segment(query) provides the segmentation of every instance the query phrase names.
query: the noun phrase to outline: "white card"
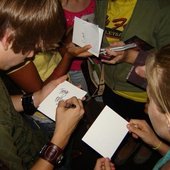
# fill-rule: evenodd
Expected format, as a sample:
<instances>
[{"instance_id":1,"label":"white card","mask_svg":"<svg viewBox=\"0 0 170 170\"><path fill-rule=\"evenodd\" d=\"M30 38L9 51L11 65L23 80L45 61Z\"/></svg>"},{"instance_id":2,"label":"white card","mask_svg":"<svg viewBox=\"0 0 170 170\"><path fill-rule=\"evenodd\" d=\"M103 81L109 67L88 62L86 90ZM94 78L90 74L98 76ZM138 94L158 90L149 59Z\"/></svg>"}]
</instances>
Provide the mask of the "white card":
<instances>
[{"instance_id":1,"label":"white card","mask_svg":"<svg viewBox=\"0 0 170 170\"><path fill-rule=\"evenodd\" d=\"M81 47L82 47L89 44L93 47L88 51L97 57L99 56L100 49L103 33L103 29L100 28L96 25L83 20L77 17L74 18L73 35L72 42Z\"/></svg>"},{"instance_id":2,"label":"white card","mask_svg":"<svg viewBox=\"0 0 170 170\"><path fill-rule=\"evenodd\" d=\"M126 135L128 131L127 127L125 126L129 123L110 108L107 106L105 106L105 107L97 118L92 125L88 130L82 139L85 143L86 143L96 151L104 157L106 157L111 158L123 139Z\"/></svg>"},{"instance_id":3,"label":"white card","mask_svg":"<svg viewBox=\"0 0 170 170\"><path fill-rule=\"evenodd\" d=\"M64 82L60 84L44 99L40 105L39 104L38 110L48 117L55 121L55 117L56 111L57 106L60 100L65 100L70 98L74 96L80 99L81 99L85 96L87 92L75 86L67 81L64 81Z\"/></svg>"}]
</instances>

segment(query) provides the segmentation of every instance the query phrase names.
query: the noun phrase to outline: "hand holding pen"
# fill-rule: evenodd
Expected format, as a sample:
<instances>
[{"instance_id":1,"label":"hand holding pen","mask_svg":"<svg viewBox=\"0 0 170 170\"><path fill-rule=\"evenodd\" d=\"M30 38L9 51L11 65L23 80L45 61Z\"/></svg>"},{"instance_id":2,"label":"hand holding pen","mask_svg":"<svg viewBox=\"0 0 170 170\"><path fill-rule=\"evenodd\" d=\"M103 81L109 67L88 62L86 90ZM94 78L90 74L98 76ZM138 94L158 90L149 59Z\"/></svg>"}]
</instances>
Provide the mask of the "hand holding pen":
<instances>
[{"instance_id":1,"label":"hand holding pen","mask_svg":"<svg viewBox=\"0 0 170 170\"><path fill-rule=\"evenodd\" d=\"M73 131L77 125L79 121L83 116L84 112L84 108L81 100L76 98L77 97L73 97L69 99L64 101L60 101L56 110L56 123L55 132L61 132L67 136L70 136Z\"/></svg>"},{"instance_id":2,"label":"hand holding pen","mask_svg":"<svg viewBox=\"0 0 170 170\"><path fill-rule=\"evenodd\" d=\"M134 43L130 44L126 44L126 46L124 42L120 41L121 42L116 42L112 44L111 45L109 48L101 49L100 57L102 62L109 64L117 64L121 62L125 62L133 64L139 52L136 48L138 46ZM103 55L104 54L106 55Z\"/></svg>"},{"instance_id":3,"label":"hand holding pen","mask_svg":"<svg viewBox=\"0 0 170 170\"><path fill-rule=\"evenodd\" d=\"M114 51L122 51L137 47L137 44L133 43L124 45L120 46L117 46L109 48L109 50ZM107 53L106 49L104 48L103 47L100 51L100 54L106 55Z\"/></svg>"}]
</instances>

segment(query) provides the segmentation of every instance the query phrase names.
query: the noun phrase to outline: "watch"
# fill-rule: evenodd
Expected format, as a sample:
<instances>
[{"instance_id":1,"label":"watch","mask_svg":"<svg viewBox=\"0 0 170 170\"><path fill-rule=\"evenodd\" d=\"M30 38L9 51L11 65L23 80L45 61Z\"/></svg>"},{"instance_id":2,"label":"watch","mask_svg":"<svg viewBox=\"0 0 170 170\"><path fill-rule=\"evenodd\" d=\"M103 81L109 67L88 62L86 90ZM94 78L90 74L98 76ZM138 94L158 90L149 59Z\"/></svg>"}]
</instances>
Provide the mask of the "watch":
<instances>
[{"instance_id":1,"label":"watch","mask_svg":"<svg viewBox=\"0 0 170 170\"><path fill-rule=\"evenodd\" d=\"M54 144L50 142L46 144L45 144L41 150L40 153L40 157L45 160L46 160L52 164L55 165L60 163L63 158L63 154L62 156L63 150L61 148Z\"/></svg>"},{"instance_id":2,"label":"watch","mask_svg":"<svg viewBox=\"0 0 170 170\"><path fill-rule=\"evenodd\" d=\"M21 98L22 105L24 110L24 113L29 115L33 115L37 109L34 105L33 97L33 93L28 93L30 94L24 94Z\"/></svg>"}]
</instances>

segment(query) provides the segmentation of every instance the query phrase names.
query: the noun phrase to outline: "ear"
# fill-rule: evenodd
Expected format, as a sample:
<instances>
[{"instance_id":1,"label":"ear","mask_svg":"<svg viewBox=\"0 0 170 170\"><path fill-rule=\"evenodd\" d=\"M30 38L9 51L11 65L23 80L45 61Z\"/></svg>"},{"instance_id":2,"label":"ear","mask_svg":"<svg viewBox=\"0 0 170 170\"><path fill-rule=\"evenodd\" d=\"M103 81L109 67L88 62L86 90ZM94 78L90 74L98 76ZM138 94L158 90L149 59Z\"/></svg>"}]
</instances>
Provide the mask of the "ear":
<instances>
[{"instance_id":1,"label":"ear","mask_svg":"<svg viewBox=\"0 0 170 170\"><path fill-rule=\"evenodd\" d=\"M9 36L10 36L12 32L8 29L7 29L2 39L1 40L3 47L5 51L9 49L10 48L11 48L12 43L13 42L9 41Z\"/></svg>"}]
</instances>

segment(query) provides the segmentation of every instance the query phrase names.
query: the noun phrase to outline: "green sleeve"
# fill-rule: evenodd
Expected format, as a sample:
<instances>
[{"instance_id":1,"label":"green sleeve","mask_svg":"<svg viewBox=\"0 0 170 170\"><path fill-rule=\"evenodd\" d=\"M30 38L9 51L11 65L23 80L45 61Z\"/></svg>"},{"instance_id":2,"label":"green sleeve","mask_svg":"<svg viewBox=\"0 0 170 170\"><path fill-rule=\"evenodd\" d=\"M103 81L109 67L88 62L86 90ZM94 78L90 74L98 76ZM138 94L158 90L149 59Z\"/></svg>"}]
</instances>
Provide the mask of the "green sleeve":
<instances>
[{"instance_id":1,"label":"green sleeve","mask_svg":"<svg viewBox=\"0 0 170 170\"><path fill-rule=\"evenodd\" d=\"M157 24L155 35L157 40L158 40L157 42L157 44L158 42L157 47L160 48L165 45L170 44L170 10L169 12L170 7L170 3L168 3L166 7L164 7L159 11L160 13L159 17L160 15L160 17Z\"/></svg>"},{"instance_id":2,"label":"green sleeve","mask_svg":"<svg viewBox=\"0 0 170 170\"><path fill-rule=\"evenodd\" d=\"M11 136L9 128L4 125L0 125L0 139L1 137L0 144L0 158L2 162L4 162L7 167L11 170L23 170L24 168L22 164L22 160L17 154L17 149L15 145L15 142L13 140L12 136Z\"/></svg>"}]
</instances>

